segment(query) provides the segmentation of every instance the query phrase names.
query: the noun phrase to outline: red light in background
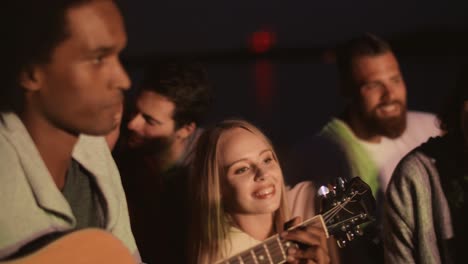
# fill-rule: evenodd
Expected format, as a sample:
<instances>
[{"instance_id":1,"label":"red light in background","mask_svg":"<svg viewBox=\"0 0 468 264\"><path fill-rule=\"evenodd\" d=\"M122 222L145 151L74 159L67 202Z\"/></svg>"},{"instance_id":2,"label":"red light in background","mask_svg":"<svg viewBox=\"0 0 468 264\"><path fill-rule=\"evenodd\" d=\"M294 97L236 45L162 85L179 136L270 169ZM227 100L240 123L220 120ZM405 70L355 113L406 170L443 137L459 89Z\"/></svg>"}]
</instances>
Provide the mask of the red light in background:
<instances>
[{"instance_id":1,"label":"red light in background","mask_svg":"<svg viewBox=\"0 0 468 264\"><path fill-rule=\"evenodd\" d=\"M264 114L269 114L272 106L274 94L274 90L275 83L273 73L274 69L273 65L270 61L265 59L261 59L256 61L254 67L255 92L256 98L256 102L259 110Z\"/></svg>"},{"instance_id":2,"label":"red light in background","mask_svg":"<svg viewBox=\"0 0 468 264\"><path fill-rule=\"evenodd\" d=\"M323 63L328 64L332 64L336 63L336 53L332 50L325 50L322 54L322 59Z\"/></svg>"},{"instance_id":3,"label":"red light in background","mask_svg":"<svg viewBox=\"0 0 468 264\"><path fill-rule=\"evenodd\" d=\"M276 41L276 37L275 33L269 30L261 30L252 33L249 39L250 49L255 53L264 53L270 50L275 43Z\"/></svg>"}]
</instances>

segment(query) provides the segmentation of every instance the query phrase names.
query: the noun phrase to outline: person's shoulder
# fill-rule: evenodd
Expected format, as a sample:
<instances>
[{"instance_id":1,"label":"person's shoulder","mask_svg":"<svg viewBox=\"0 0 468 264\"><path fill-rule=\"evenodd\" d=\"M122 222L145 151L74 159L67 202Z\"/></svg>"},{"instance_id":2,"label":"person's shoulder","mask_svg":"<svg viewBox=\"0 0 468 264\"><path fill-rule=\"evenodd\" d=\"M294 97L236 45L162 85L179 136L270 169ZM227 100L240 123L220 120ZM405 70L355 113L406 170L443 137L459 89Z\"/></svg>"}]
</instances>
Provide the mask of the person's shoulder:
<instances>
[{"instance_id":1,"label":"person's shoulder","mask_svg":"<svg viewBox=\"0 0 468 264\"><path fill-rule=\"evenodd\" d=\"M429 137L437 136L441 134L440 123L436 115L432 113L427 112L413 111L408 111L407 118L407 130L409 134L419 135L423 136L424 141Z\"/></svg>"},{"instance_id":2,"label":"person's shoulder","mask_svg":"<svg viewBox=\"0 0 468 264\"><path fill-rule=\"evenodd\" d=\"M0 119L0 189L0 200L4 201L8 200L12 201L11 198L16 196L16 194L21 193L17 188L19 186L25 186L24 184L26 179L22 177L23 173L23 166L22 161L14 142L13 143L14 138L11 137L11 132Z\"/></svg>"},{"instance_id":3,"label":"person's shoulder","mask_svg":"<svg viewBox=\"0 0 468 264\"><path fill-rule=\"evenodd\" d=\"M434 124L437 124L437 117L434 113L419 111L408 111L407 114L408 121L415 122L430 122Z\"/></svg>"},{"instance_id":4,"label":"person's shoulder","mask_svg":"<svg viewBox=\"0 0 468 264\"><path fill-rule=\"evenodd\" d=\"M0 118L0 157L1 155L0 164L0 170L10 170L12 165L15 160L18 160L18 156L16 151L15 144L13 144L14 139L12 136L16 132L15 128L20 122L16 115L10 114L1 113ZM0 175L2 177L4 175Z\"/></svg>"},{"instance_id":5,"label":"person's shoulder","mask_svg":"<svg viewBox=\"0 0 468 264\"><path fill-rule=\"evenodd\" d=\"M0 160L4 160L5 158L5 153L15 152L14 151L14 146L11 141L12 139L7 136L9 135L4 134L0 124L0 148L1 158Z\"/></svg>"},{"instance_id":6,"label":"person's shoulder","mask_svg":"<svg viewBox=\"0 0 468 264\"><path fill-rule=\"evenodd\" d=\"M18 163L18 156L16 152L15 148L10 139L2 133L0 133L0 157L1 155L0 162L0 178L4 179L4 172L8 174L11 174L8 172L11 172L13 164Z\"/></svg>"},{"instance_id":7,"label":"person's shoulder","mask_svg":"<svg viewBox=\"0 0 468 264\"><path fill-rule=\"evenodd\" d=\"M318 136L326 138L333 142L338 143L338 145L345 145L345 146L349 144L356 143L358 139L351 128L348 123L347 123L342 119L338 117L333 117L325 124L319 132Z\"/></svg>"},{"instance_id":8,"label":"person's shoulder","mask_svg":"<svg viewBox=\"0 0 468 264\"><path fill-rule=\"evenodd\" d=\"M392 181L401 182L411 182L416 183L421 181L424 176L430 171L430 167L434 167L434 159L430 157L423 152L418 148L416 148L401 159L394 172L392 177Z\"/></svg>"},{"instance_id":9,"label":"person's shoulder","mask_svg":"<svg viewBox=\"0 0 468 264\"><path fill-rule=\"evenodd\" d=\"M297 198L299 197L301 198L308 197L315 197L315 196L317 189L316 185L313 181L307 180L299 182L292 186L288 186L286 190L287 196L289 201L293 201L302 200Z\"/></svg>"},{"instance_id":10,"label":"person's shoulder","mask_svg":"<svg viewBox=\"0 0 468 264\"><path fill-rule=\"evenodd\" d=\"M20 119L15 113L7 112L0 112L0 132L4 134L5 133L12 133L17 130L22 128L24 129L23 125Z\"/></svg>"},{"instance_id":11,"label":"person's shoulder","mask_svg":"<svg viewBox=\"0 0 468 264\"><path fill-rule=\"evenodd\" d=\"M304 191L310 191L314 193L315 193L316 189L314 182L310 181L302 181L300 182L299 182L293 186L287 188L287 193L298 193Z\"/></svg>"},{"instance_id":12,"label":"person's shoulder","mask_svg":"<svg viewBox=\"0 0 468 264\"><path fill-rule=\"evenodd\" d=\"M323 134L330 130L333 130L331 131L338 129L342 130L343 129L347 130L351 130L347 123L345 121L338 117L331 117L322 127L319 133L319 134Z\"/></svg>"},{"instance_id":13,"label":"person's shoulder","mask_svg":"<svg viewBox=\"0 0 468 264\"><path fill-rule=\"evenodd\" d=\"M423 200L427 201L427 197L433 192L432 178L437 175L437 170L435 166L434 160L417 149L415 149L403 158L395 170L385 193L386 200L389 204L393 204L402 210L411 210L412 206L418 206L413 202L409 201L411 200L417 199L419 205Z\"/></svg>"},{"instance_id":14,"label":"person's shoulder","mask_svg":"<svg viewBox=\"0 0 468 264\"><path fill-rule=\"evenodd\" d=\"M429 161L431 161L431 157L428 156L424 153L418 148L416 148L403 157L400 162L401 164L401 166L405 166L408 167L413 165L414 164L422 163L426 163Z\"/></svg>"}]
</instances>

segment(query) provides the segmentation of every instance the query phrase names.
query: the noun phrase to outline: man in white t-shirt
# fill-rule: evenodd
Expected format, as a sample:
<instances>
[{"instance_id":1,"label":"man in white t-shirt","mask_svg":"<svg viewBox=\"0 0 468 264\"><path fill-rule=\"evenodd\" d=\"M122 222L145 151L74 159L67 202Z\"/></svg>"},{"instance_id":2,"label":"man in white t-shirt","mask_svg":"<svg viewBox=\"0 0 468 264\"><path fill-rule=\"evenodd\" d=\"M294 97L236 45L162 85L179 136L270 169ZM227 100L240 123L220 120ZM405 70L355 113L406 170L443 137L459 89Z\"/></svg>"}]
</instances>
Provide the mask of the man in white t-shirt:
<instances>
[{"instance_id":1,"label":"man in white t-shirt","mask_svg":"<svg viewBox=\"0 0 468 264\"><path fill-rule=\"evenodd\" d=\"M297 158L289 157L291 162L285 166L286 174L293 174L294 182L306 178L314 180L318 184L324 184L332 181L337 177L349 178L359 176L370 186L377 200L376 225L375 236L369 234L368 245L356 246L360 243L351 244L350 250L343 251L343 261L353 263L383 263L382 247L379 242L380 213L383 194L394 170L399 160L414 148L425 142L429 137L439 135L440 131L435 115L421 112L407 111L406 94L406 86L400 71L398 62L388 43L372 34L365 34L347 42L337 50L337 63L339 75L341 93L346 100L347 104L345 111L340 115L334 118L323 127L318 136L301 143L301 147L295 151ZM307 161L302 162L299 153L303 156L307 156ZM288 172L288 168L295 167ZM362 252L356 248L363 248Z\"/></svg>"},{"instance_id":2,"label":"man in white t-shirt","mask_svg":"<svg viewBox=\"0 0 468 264\"><path fill-rule=\"evenodd\" d=\"M384 192L386 189L395 168L399 161L411 150L427 140L431 136L436 136L440 134L440 130L437 126L437 122L434 115L428 113L409 111L406 117L406 128L402 134L396 138L392 138L385 136L381 136L380 142L371 142L357 138L357 140L369 154L373 162L375 163L378 170L378 187Z\"/></svg>"}]
</instances>

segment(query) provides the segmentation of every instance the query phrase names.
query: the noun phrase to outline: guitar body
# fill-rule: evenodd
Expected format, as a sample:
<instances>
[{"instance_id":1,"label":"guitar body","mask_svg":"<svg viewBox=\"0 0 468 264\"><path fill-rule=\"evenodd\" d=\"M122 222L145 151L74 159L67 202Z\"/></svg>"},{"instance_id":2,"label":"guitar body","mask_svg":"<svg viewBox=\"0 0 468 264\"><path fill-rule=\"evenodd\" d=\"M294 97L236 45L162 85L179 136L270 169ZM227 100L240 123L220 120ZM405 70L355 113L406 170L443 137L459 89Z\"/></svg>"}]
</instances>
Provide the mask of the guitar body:
<instances>
[{"instance_id":1,"label":"guitar body","mask_svg":"<svg viewBox=\"0 0 468 264\"><path fill-rule=\"evenodd\" d=\"M13 260L0 263L5 264L40 264L44 263L51 264L61 264L65 263L70 264L99 264L103 263L124 264L136 264L135 260L130 252L121 241L108 232L98 229L84 229L82 230L73 232L58 239L37 251L29 255Z\"/></svg>"}]
</instances>

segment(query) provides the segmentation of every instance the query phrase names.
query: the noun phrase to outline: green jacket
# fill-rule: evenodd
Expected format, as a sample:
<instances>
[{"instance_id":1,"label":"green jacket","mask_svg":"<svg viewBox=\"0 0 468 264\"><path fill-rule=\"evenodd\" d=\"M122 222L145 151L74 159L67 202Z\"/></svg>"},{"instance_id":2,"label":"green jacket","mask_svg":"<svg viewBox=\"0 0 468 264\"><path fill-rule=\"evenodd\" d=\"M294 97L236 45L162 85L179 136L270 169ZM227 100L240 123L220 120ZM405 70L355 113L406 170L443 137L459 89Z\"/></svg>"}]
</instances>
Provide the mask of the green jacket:
<instances>
[{"instance_id":1,"label":"green jacket","mask_svg":"<svg viewBox=\"0 0 468 264\"><path fill-rule=\"evenodd\" d=\"M379 173L376 165L365 148L359 143L357 138L348 126L342 121L336 118L334 118L322 129L319 135L325 137L341 146L347 158L349 168L351 168L352 177L359 176L369 185L375 198L379 187L378 179Z\"/></svg>"}]
</instances>

